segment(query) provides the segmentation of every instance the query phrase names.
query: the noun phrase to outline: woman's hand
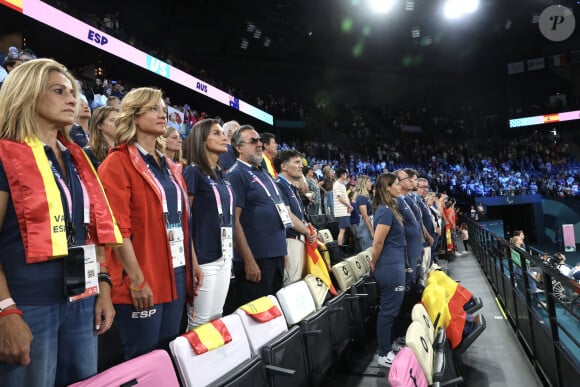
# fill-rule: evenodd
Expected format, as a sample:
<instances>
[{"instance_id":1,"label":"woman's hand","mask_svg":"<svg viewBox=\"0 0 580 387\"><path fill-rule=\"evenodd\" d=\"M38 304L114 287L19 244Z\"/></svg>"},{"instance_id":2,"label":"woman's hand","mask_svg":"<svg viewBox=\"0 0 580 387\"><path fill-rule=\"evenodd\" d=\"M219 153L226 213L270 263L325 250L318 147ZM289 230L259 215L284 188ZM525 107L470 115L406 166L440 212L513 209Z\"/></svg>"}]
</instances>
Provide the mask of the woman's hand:
<instances>
[{"instance_id":1,"label":"woman's hand","mask_svg":"<svg viewBox=\"0 0 580 387\"><path fill-rule=\"evenodd\" d=\"M194 295L197 295L198 290L200 289L203 284L203 273L199 265L200 264L195 264L194 269Z\"/></svg>"},{"instance_id":2,"label":"woman's hand","mask_svg":"<svg viewBox=\"0 0 580 387\"><path fill-rule=\"evenodd\" d=\"M110 294L111 290L110 286L107 284L100 283L100 290L95 303L95 329L98 335L102 334L109 330L111 327L116 313L112 303Z\"/></svg>"},{"instance_id":3,"label":"woman's hand","mask_svg":"<svg viewBox=\"0 0 580 387\"><path fill-rule=\"evenodd\" d=\"M154 306L153 297L153 293L151 288L148 283L144 283L142 289L138 289L138 288L131 285L130 289L132 300L133 298L133 303L135 310L139 311L143 311L149 309Z\"/></svg>"},{"instance_id":4,"label":"woman's hand","mask_svg":"<svg viewBox=\"0 0 580 387\"><path fill-rule=\"evenodd\" d=\"M18 364L24 366L28 365L31 361L30 356L30 348L33 337L29 327L22 317L16 314L12 314L0 318L0 362L4 362L10 364Z\"/></svg>"}]
</instances>

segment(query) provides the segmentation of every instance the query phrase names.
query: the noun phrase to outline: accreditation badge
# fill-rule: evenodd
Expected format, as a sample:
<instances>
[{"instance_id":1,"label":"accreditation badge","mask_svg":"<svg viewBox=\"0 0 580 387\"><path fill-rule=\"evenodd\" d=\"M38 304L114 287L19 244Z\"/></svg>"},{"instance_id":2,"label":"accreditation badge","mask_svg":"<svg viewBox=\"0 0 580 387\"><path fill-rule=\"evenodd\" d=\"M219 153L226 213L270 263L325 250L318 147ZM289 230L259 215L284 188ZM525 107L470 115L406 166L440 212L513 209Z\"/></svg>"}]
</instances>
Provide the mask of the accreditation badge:
<instances>
[{"instance_id":1,"label":"accreditation badge","mask_svg":"<svg viewBox=\"0 0 580 387\"><path fill-rule=\"evenodd\" d=\"M173 267L174 268L185 266L186 262L185 261L184 238L183 230L180 224L179 226L167 228L167 232L168 238L170 245Z\"/></svg>"},{"instance_id":2,"label":"accreditation badge","mask_svg":"<svg viewBox=\"0 0 580 387\"><path fill-rule=\"evenodd\" d=\"M68 297L69 302L75 301L98 294L99 290L98 276L99 268L96 255L96 250L95 245L84 245L70 249L82 249L84 256L84 280L85 290L80 294Z\"/></svg>"},{"instance_id":3,"label":"accreditation badge","mask_svg":"<svg viewBox=\"0 0 580 387\"><path fill-rule=\"evenodd\" d=\"M279 203L275 205L278 212L280 218L285 228L285 229L289 229L293 227L293 224L290 217L287 206L283 203Z\"/></svg>"},{"instance_id":4,"label":"accreditation badge","mask_svg":"<svg viewBox=\"0 0 580 387\"><path fill-rule=\"evenodd\" d=\"M233 259L233 227L221 227L220 230L221 241L222 253L222 258L227 259Z\"/></svg>"}]
</instances>

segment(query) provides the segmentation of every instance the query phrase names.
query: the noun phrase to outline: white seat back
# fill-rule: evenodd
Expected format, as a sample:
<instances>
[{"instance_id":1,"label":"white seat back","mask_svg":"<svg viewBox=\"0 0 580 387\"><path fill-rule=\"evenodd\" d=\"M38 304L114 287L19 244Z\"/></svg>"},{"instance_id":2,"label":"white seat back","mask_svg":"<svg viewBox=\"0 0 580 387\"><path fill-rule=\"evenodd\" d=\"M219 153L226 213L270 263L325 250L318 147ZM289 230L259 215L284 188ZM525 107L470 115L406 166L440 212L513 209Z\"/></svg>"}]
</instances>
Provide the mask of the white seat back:
<instances>
[{"instance_id":1,"label":"white seat back","mask_svg":"<svg viewBox=\"0 0 580 387\"><path fill-rule=\"evenodd\" d=\"M332 242L334 240L332 234L330 230L326 229L321 229L323 230L319 230L318 233L320 237L324 243Z\"/></svg>"},{"instance_id":2,"label":"white seat back","mask_svg":"<svg viewBox=\"0 0 580 387\"><path fill-rule=\"evenodd\" d=\"M312 274L308 274L304 279L309 289L315 304L317 310L321 308L325 301L328 293L329 289L325 283L318 277Z\"/></svg>"},{"instance_id":3,"label":"white seat back","mask_svg":"<svg viewBox=\"0 0 580 387\"><path fill-rule=\"evenodd\" d=\"M359 280L361 278L366 274L366 265L364 262L364 258L359 256L360 255L356 255L346 259L346 263L347 261L353 273L355 278L355 282Z\"/></svg>"},{"instance_id":4,"label":"white seat back","mask_svg":"<svg viewBox=\"0 0 580 387\"><path fill-rule=\"evenodd\" d=\"M425 326L428 336L430 344L432 344L434 340L435 333L433 324L426 309L421 303L416 303L412 309L411 317L412 321L416 321L421 323Z\"/></svg>"},{"instance_id":5,"label":"white seat back","mask_svg":"<svg viewBox=\"0 0 580 387\"><path fill-rule=\"evenodd\" d=\"M355 276L348 262L342 261L332 266L332 271L336 281L338 283L339 287L342 291L347 291L356 281Z\"/></svg>"},{"instance_id":6,"label":"white seat back","mask_svg":"<svg viewBox=\"0 0 580 387\"><path fill-rule=\"evenodd\" d=\"M206 386L229 372L247 360L251 358L251 352L249 343L243 326L240 317L235 314L231 314L220 319L227 328L233 340L220 347L201 354L197 355L186 337L180 336L170 342L169 346L176 363L176 367L183 383L186 387Z\"/></svg>"},{"instance_id":7,"label":"white seat back","mask_svg":"<svg viewBox=\"0 0 580 387\"><path fill-rule=\"evenodd\" d=\"M251 350L253 355L259 355L263 346L275 338L282 333L288 331L286 320L277 299L272 295L267 296L281 312L280 316L266 322L259 322L249 315L242 309L239 308L233 313L239 316L247 336Z\"/></svg>"},{"instance_id":8,"label":"white seat back","mask_svg":"<svg viewBox=\"0 0 580 387\"><path fill-rule=\"evenodd\" d=\"M430 386L432 384L433 372L434 350L432 344L429 340L426 327L423 323L414 320L409 326L406 333L406 344L413 352L417 358Z\"/></svg>"},{"instance_id":9,"label":"white seat back","mask_svg":"<svg viewBox=\"0 0 580 387\"><path fill-rule=\"evenodd\" d=\"M276 294L276 296L282 309L284 315L289 326L296 324L303 320L306 317L316 311L316 307L308 286L303 280L297 282L282 288Z\"/></svg>"}]
</instances>

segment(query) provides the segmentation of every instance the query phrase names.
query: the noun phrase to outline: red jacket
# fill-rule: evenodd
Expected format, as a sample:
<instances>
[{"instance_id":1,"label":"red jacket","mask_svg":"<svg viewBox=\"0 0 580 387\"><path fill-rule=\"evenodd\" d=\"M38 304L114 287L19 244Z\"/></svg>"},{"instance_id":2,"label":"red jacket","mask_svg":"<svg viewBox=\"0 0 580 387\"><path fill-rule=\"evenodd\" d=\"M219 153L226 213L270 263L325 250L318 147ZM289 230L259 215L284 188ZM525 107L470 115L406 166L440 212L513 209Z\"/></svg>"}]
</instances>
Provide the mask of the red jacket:
<instances>
[{"instance_id":1,"label":"red jacket","mask_svg":"<svg viewBox=\"0 0 580 387\"><path fill-rule=\"evenodd\" d=\"M161 197L155 184L146 171L146 165L135 146L123 144L113 149L98 169L100 177L123 238L131 238L136 257L145 279L153 290L154 304L170 302L177 298L176 288L170 248L163 212ZM134 304L130 293L128 277L123 278L123 267L112 248L106 248L106 259L113 284L112 299L113 304ZM189 230L187 196L184 196L183 227L187 275L188 300L192 297L193 282L190 246L191 242ZM186 191L180 168L167 158L167 164L177 182Z\"/></svg>"}]
</instances>

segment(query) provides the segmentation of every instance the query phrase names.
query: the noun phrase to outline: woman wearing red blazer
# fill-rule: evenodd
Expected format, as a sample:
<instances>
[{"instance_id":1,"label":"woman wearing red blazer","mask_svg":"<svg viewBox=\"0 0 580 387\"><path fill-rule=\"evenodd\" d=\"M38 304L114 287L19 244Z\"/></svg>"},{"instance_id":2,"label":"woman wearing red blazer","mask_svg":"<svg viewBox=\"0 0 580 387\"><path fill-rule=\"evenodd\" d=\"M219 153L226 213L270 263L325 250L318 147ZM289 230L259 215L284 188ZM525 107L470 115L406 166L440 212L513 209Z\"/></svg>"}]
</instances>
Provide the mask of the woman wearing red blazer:
<instances>
[{"instance_id":1,"label":"woman wearing red blazer","mask_svg":"<svg viewBox=\"0 0 580 387\"><path fill-rule=\"evenodd\" d=\"M202 274L192 252L189 232L188 201L180 167L165 157L159 137L165 133L167 114L161 90L150 88L137 88L124 96L117 121L116 146L99 168L99 173L123 237L123 246L107 251L106 257L113 284L112 298L117 314L117 320L126 360L167 345L178 334L182 315L187 297L191 298L202 283Z\"/></svg>"}]
</instances>

